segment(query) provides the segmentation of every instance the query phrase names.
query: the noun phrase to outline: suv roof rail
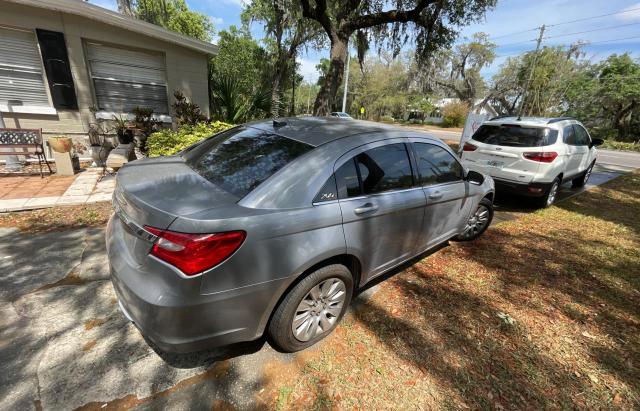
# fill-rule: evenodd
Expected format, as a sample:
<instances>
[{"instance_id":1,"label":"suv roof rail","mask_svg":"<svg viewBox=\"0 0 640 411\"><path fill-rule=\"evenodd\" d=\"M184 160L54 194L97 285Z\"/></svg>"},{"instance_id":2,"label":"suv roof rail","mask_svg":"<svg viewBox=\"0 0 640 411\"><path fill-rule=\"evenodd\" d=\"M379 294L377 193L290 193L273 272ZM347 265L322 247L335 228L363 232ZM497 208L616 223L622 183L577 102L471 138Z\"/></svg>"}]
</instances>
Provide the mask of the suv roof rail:
<instances>
[{"instance_id":1,"label":"suv roof rail","mask_svg":"<svg viewBox=\"0 0 640 411\"><path fill-rule=\"evenodd\" d=\"M497 120L499 119L511 117L515 117L512 115L508 115L509 114L505 115L500 115L490 118L489 121Z\"/></svg>"},{"instance_id":2,"label":"suv roof rail","mask_svg":"<svg viewBox=\"0 0 640 411\"><path fill-rule=\"evenodd\" d=\"M550 124L567 120L575 120L575 118L567 116L563 116L565 117L560 117L549 119L550 120L546 123L549 124Z\"/></svg>"}]
</instances>

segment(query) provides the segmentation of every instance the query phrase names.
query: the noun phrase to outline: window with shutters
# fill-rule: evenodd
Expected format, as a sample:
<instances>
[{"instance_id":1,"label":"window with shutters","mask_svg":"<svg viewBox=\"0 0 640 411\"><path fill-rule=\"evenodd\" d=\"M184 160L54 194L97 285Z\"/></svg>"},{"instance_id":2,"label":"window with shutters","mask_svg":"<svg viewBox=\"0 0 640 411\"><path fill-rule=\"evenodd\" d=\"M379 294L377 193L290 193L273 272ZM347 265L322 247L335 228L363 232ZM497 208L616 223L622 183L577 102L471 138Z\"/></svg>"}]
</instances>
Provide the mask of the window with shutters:
<instances>
[{"instance_id":1,"label":"window with shutters","mask_svg":"<svg viewBox=\"0 0 640 411\"><path fill-rule=\"evenodd\" d=\"M148 51L132 50L88 42L86 44L87 57L98 109L104 111L123 113L130 113L135 107L152 108L155 114L168 114L168 105L165 62L164 54Z\"/></svg>"},{"instance_id":2,"label":"window with shutters","mask_svg":"<svg viewBox=\"0 0 640 411\"><path fill-rule=\"evenodd\" d=\"M42 63L35 34L33 31L25 31L0 27L0 108L4 111L20 111L20 106L27 106L50 107L50 105L43 73Z\"/></svg>"}]
</instances>

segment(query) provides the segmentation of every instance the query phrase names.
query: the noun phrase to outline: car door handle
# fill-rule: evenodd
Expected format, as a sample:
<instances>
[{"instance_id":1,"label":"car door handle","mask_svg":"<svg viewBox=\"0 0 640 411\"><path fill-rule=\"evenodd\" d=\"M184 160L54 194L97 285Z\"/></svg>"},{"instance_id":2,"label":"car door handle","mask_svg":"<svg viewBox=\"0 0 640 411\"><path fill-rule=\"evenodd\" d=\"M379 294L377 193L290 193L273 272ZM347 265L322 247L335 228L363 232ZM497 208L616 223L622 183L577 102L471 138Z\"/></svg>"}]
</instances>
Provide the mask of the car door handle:
<instances>
[{"instance_id":1,"label":"car door handle","mask_svg":"<svg viewBox=\"0 0 640 411\"><path fill-rule=\"evenodd\" d=\"M427 197L431 200L438 200L442 198L443 196L444 195L440 192L436 192L431 194Z\"/></svg>"},{"instance_id":2,"label":"car door handle","mask_svg":"<svg viewBox=\"0 0 640 411\"><path fill-rule=\"evenodd\" d=\"M360 215L368 213L373 213L377 211L379 207L371 203L367 203L362 206L354 209L354 213L357 215Z\"/></svg>"}]
</instances>

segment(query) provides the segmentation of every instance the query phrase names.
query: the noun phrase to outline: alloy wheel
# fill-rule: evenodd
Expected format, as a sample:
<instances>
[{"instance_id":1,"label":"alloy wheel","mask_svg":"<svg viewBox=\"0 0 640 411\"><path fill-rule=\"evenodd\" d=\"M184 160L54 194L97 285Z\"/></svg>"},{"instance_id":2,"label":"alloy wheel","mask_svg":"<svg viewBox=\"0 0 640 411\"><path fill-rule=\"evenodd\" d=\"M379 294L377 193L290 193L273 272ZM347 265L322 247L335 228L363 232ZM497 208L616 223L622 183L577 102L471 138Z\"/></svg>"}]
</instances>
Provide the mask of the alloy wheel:
<instances>
[{"instance_id":1,"label":"alloy wheel","mask_svg":"<svg viewBox=\"0 0 640 411\"><path fill-rule=\"evenodd\" d=\"M475 235L482 231L488 223L489 219L489 209L485 206L481 204L473 215L469 219L465 228L462 235L465 237L470 237Z\"/></svg>"},{"instance_id":2,"label":"alloy wheel","mask_svg":"<svg viewBox=\"0 0 640 411\"><path fill-rule=\"evenodd\" d=\"M345 283L341 280L337 278L329 278L316 285L307 293L298 306L295 313L292 324L292 330L296 339L303 342L309 341L315 337L328 331L335 325L342 311L347 293Z\"/></svg>"},{"instance_id":3,"label":"alloy wheel","mask_svg":"<svg viewBox=\"0 0 640 411\"><path fill-rule=\"evenodd\" d=\"M551 187L549 193L547 197L547 206L548 206L552 205L555 201L556 198L559 185L557 181L555 181Z\"/></svg>"}]
</instances>

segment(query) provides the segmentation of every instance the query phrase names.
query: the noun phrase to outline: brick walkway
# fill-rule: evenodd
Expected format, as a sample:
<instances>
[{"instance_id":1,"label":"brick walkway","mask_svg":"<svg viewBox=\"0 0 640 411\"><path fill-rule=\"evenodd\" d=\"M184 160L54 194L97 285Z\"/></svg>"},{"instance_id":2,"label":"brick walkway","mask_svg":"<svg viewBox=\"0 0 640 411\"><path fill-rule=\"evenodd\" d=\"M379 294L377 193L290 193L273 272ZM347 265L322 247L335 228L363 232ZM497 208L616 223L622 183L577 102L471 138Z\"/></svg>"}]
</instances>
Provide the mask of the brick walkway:
<instances>
[{"instance_id":1,"label":"brick walkway","mask_svg":"<svg viewBox=\"0 0 640 411\"><path fill-rule=\"evenodd\" d=\"M115 184L115 176L108 175L100 179L102 168L89 168L74 176L48 176L42 179L38 176L18 177L0 177L0 212L16 211L65 205L77 205L102 201L110 201Z\"/></svg>"}]
</instances>

